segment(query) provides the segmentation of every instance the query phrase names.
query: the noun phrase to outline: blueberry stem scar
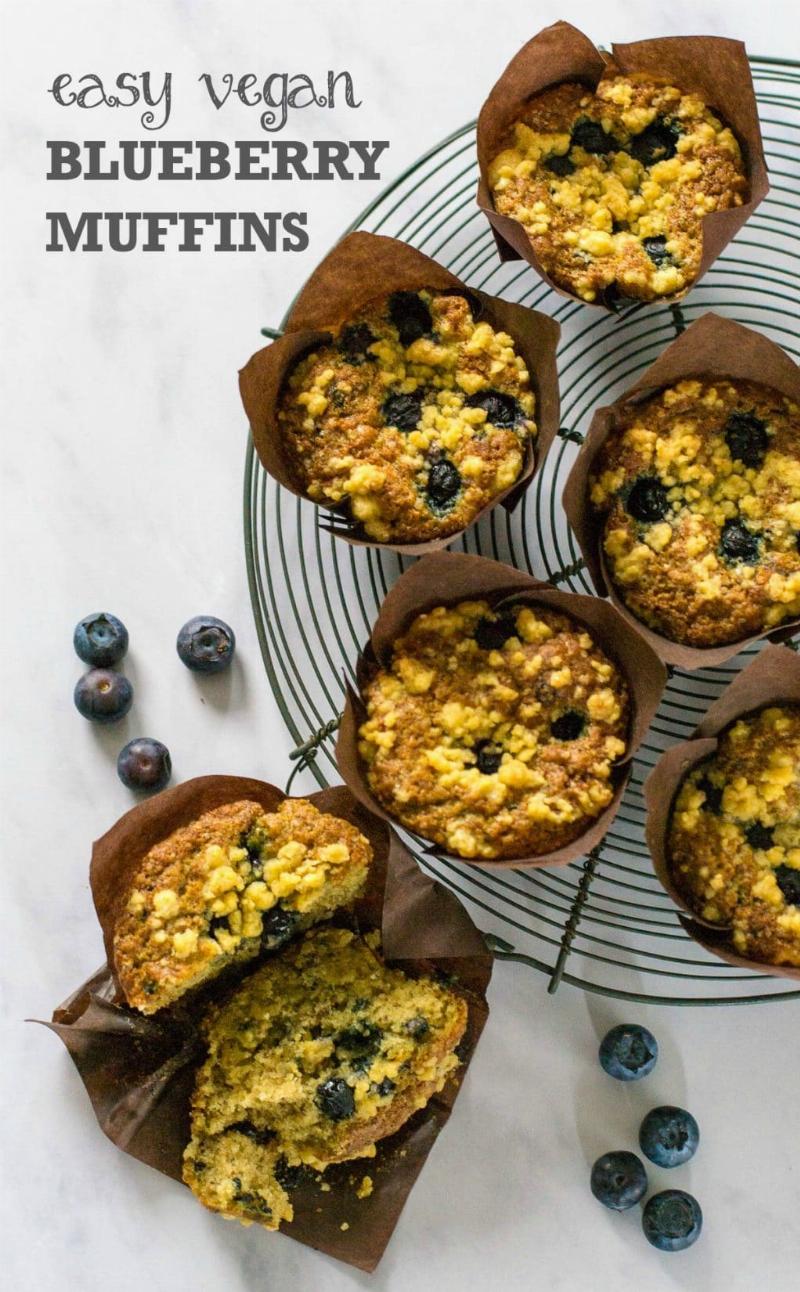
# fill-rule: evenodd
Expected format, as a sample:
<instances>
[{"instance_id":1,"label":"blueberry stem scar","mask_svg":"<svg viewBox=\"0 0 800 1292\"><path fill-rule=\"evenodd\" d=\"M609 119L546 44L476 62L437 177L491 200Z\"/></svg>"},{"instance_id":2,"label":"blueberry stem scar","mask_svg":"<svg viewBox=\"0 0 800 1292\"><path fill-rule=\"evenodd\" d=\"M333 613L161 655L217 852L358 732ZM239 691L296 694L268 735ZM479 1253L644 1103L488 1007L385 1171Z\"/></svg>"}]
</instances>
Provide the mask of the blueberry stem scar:
<instances>
[{"instance_id":1,"label":"blueberry stem scar","mask_svg":"<svg viewBox=\"0 0 800 1292\"><path fill-rule=\"evenodd\" d=\"M583 907L588 897L589 890L603 851L604 841L600 841L589 853L583 863L583 871L573 903L562 935L559 953L548 984L548 993L553 995L557 991L563 976L567 959L580 921Z\"/></svg>"}]
</instances>

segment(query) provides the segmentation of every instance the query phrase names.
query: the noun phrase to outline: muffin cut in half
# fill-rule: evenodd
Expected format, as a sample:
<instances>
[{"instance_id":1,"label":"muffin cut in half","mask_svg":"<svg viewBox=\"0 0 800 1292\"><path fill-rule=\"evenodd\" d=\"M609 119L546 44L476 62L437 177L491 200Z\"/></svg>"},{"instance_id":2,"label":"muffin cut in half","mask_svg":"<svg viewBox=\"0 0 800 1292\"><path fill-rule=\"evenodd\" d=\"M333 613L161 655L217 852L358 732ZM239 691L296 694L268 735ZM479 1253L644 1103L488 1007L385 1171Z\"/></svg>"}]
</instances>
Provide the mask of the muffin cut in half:
<instances>
[{"instance_id":1,"label":"muffin cut in half","mask_svg":"<svg viewBox=\"0 0 800 1292\"><path fill-rule=\"evenodd\" d=\"M613 304L618 298L649 301L681 292L699 275L702 253L702 217L744 204L749 186L739 143L732 131L699 95L639 73L629 75L609 74L601 78L594 92L576 81L563 82L531 97L509 129L506 143L490 163L487 179L496 211L522 224L542 268L560 288L586 301Z\"/></svg>"},{"instance_id":2,"label":"muffin cut in half","mask_svg":"<svg viewBox=\"0 0 800 1292\"><path fill-rule=\"evenodd\" d=\"M682 782L675 799L668 832L668 854L671 875L678 890L695 913L708 924L729 929L732 945L738 954L768 964L800 966L800 709L795 705L772 705L738 719L720 737L716 752L691 770Z\"/></svg>"},{"instance_id":3,"label":"muffin cut in half","mask_svg":"<svg viewBox=\"0 0 800 1292\"><path fill-rule=\"evenodd\" d=\"M616 786L613 766L627 753L631 706L628 683L582 622L541 604L507 603L494 608L485 600L436 607L417 616L393 644L391 658L371 672L360 691L367 715L359 730L359 750L369 788L386 811L411 830L465 858L517 858L552 852L576 839L612 801Z\"/></svg>"},{"instance_id":4,"label":"muffin cut in half","mask_svg":"<svg viewBox=\"0 0 800 1292\"><path fill-rule=\"evenodd\" d=\"M476 516L520 477L530 445L536 439L535 400L528 371L512 337L482 316L477 302L457 292L399 291L369 304L342 325L329 343L318 345L295 364L283 386L277 411L285 446L298 489L322 505L347 504L351 518L375 542L423 542L454 534L472 523Z\"/></svg>"},{"instance_id":5,"label":"muffin cut in half","mask_svg":"<svg viewBox=\"0 0 800 1292\"><path fill-rule=\"evenodd\" d=\"M259 803L246 800L223 805L207 812L150 849L134 874L129 895L113 931L113 958L117 977L126 1002L145 1013L157 1012L234 963L280 947L293 936L356 900L364 889L373 852L368 841L351 823L319 810L304 799L286 799L275 812L266 812Z\"/></svg>"},{"instance_id":6,"label":"muffin cut in half","mask_svg":"<svg viewBox=\"0 0 800 1292\"><path fill-rule=\"evenodd\" d=\"M460 1062L456 1051L467 1024L467 1002L452 989L425 977L413 978L383 963L376 952L378 934L362 939L348 929L325 927L309 931L241 983L228 1000L210 1010L204 1026L208 1055L197 1076L192 1102L191 1138L184 1155L184 1179L205 1206L246 1223L257 1221L271 1229L294 1216L289 1191L308 1167L321 1171L333 1163L375 1155L377 1141L394 1133L440 1089Z\"/></svg>"}]
</instances>

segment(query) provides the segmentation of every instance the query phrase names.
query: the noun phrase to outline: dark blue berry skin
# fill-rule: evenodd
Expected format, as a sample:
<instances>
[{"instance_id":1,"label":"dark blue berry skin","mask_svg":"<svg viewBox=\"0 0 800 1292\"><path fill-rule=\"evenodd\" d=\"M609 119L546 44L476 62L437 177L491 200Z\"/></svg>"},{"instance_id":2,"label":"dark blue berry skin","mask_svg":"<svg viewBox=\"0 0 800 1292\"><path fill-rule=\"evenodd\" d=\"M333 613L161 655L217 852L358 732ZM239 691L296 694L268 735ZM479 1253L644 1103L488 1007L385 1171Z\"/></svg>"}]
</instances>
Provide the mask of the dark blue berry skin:
<instances>
[{"instance_id":1,"label":"dark blue berry skin","mask_svg":"<svg viewBox=\"0 0 800 1292\"><path fill-rule=\"evenodd\" d=\"M611 1029L602 1040L599 1051L600 1063L606 1073L616 1079L624 1081L638 1080L649 1074L656 1065L658 1054L658 1046L655 1038L649 1030L638 1024L622 1024Z\"/></svg>"},{"instance_id":2,"label":"dark blue berry skin","mask_svg":"<svg viewBox=\"0 0 800 1292\"><path fill-rule=\"evenodd\" d=\"M74 650L84 662L95 667L110 667L119 662L127 652L129 640L128 632L123 623L113 615L103 612L99 612L85 617L75 626L73 638Z\"/></svg>"},{"instance_id":3,"label":"dark blue berry skin","mask_svg":"<svg viewBox=\"0 0 800 1292\"><path fill-rule=\"evenodd\" d=\"M336 1122L345 1120L352 1116L355 1110L355 1103L353 1091L343 1078L332 1077L323 1082L317 1089L315 1101L321 1112L331 1120Z\"/></svg>"},{"instance_id":4,"label":"dark blue berry skin","mask_svg":"<svg viewBox=\"0 0 800 1292\"><path fill-rule=\"evenodd\" d=\"M617 1211L627 1210L637 1204L647 1191L647 1175L643 1164L635 1154L625 1151L614 1151L601 1156L594 1164L591 1171L590 1184L592 1193L604 1206Z\"/></svg>"},{"instance_id":5,"label":"dark blue berry skin","mask_svg":"<svg viewBox=\"0 0 800 1292\"><path fill-rule=\"evenodd\" d=\"M130 710L133 699L133 687L125 676L111 669L93 668L78 680L74 690L74 703L80 714L89 721L101 724L110 724L121 720Z\"/></svg>"},{"instance_id":6,"label":"dark blue berry skin","mask_svg":"<svg viewBox=\"0 0 800 1292\"><path fill-rule=\"evenodd\" d=\"M651 1110L642 1121L639 1133L639 1141L642 1152L655 1165L666 1168L673 1168L690 1160L696 1152L699 1142L699 1127L694 1117L687 1111L674 1106L661 1106Z\"/></svg>"},{"instance_id":7,"label":"dark blue berry skin","mask_svg":"<svg viewBox=\"0 0 800 1292\"><path fill-rule=\"evenodd\" d=\"M118 756L117 767L119 778L126 787L135 790L158 791L164 788L170 780L172 768L170 755L166 745L152 738L138 737L125 745Z\"/></svg>"},{"instance_id":8,"label":"dark blue berry skin","mask_svg":"<svg viewBox=\"0 0 800 1292\"><path fill-rule=\"evenodd\" d=\"M183 625L178 635L176 645L178 654L183 663L192 671L206 673L217 673L223 671L230 666L235 650L235 636L232 629L223 621L213 616L196 616Z\"/></svg>"},{"instance_id":9,"label":"dark blue berry skin","mask_svg":"<svg viewBox=\"0 0 800 1292\"><path fill-rule=\"evenodd\" d=\"M652 1196L645 1205L642 1218L642 1225L645 1236L652 1245L662 1251L669 1252L683 1250L693 1245L701 1233L703 1220L701 1208L693 1196L681 1190L666 1190Z\"/></svg>"}]
</instances>

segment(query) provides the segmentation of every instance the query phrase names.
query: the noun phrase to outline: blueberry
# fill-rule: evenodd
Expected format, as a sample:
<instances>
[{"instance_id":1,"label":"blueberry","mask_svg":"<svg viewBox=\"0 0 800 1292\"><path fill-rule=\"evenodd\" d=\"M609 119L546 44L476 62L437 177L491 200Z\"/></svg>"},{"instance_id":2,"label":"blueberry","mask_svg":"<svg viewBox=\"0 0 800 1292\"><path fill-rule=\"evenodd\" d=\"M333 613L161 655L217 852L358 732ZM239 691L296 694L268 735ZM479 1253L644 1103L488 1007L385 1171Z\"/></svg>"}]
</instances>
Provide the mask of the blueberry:
<instances>
[{"instance_id":1,"label":"blueberry","mask_svg":"<svg viewBox=\"0 0 800 1292\"><path fill-rule=\"evenodd\" d=\"M685 1110L672 1106L660 1106L651 1110L642 1121L639 1133L639 1143L642 1151L649 1160L660 1167L671 1168L689 1161L695 1154L699 1141L699 1128L693 1116Z\"/></svg>"},{"instance_id":2,"label":"blueberry","mask_svg":"<svg viewBox=\"0 0 800 1292\"><path fill-rule=\"evenodd\" d=\"M645 476L637 479L628 493L625 504L630 516L643 523L653 523L662 519L666 515L668 508L667 490L657 477Z\"/></svg>"},{"instance_id":3,"label":"blueberry","mask_svg":"<svg viewBox=\"0 0 800 1292\"><path fill-rule=\"evenodd\" d=\"M353 1091L344 1078L329 1078L318 1086L315 1099L317 1106L324 1115L334 1122L345 1120L352 1116L355 1110L355 1103Z\"/></svg>"},{"instance_id":4,"label":"blueberry","mask_svg":"<svg viewBox=\"0 0 800 1292\"><path fill-rule=\"evenodd\" d=\"M130 789L158 791L164 788L170 780L172 767L170 754L166 746L158 740L140 736L126 744L120 752L117 762L117 769L120 780Z\"/></svg>"},{"instance_id":5,"label":"blueberry","mask_svg":"<svg viewBox=\"0 0 800 1292\"><path fill-rule=\"evenodd\" d=\"M119 721L130 710L133 698L133 687L125 676L111 669L93 668L79 679L74 690L74 703L81 715L90 721L102 724L108 724Z\"/></svg>"},{"instance_id":6,"label":"blueberry","mask_svg":"<svg viewBox=\"0 0 800 1292\"><path fill-rule=\"evenodd\" d=\"M503 748L488 740L482 740L475 746L476 762L477 768L482 774L491 775L497 772L500 768L503 752Z\"/></svg>"},{"instance_id":7,"label":"blueberry","mask_svg":"<svg viewBox=\"0 0 800 1292\"><path fill-rule=\"evenodd\" d=\"M235 1131L250 1139L257 1144L261 1145L265 1145L275 1139L277 1133L273 1130L269 1128L260 1128L248 1121L245 1120L230 1124L227 1128L228 1131Z\"/></svg>"},{"instance_id":8,"label":"blueberry","mask_svg":"<svg viewBox=\"0 0 800 1292\"><path fill-rule=\"evenodd\" d=\"M405 348L421 337L431 334L433 327L432 317L426 303L416 292L406 291L398 291L389 298L389 318L397 329L401 343Z\"/></svg>"},{"instance_id":9,"label":"blueberry","mask_svg":"<svg viewBox=\"0 0 800 1292\"><path fill-rule=\"evenodd\" d=\"M724 430L724 435L731 457L742 462L746 467L757 468L762 464L768 445L768 437L765 423L753 414L735 410L728 418Z\"/></svg>"},{"instance_id":10,"label":"blueberry","mask_svg":"<svg viewBox=\"0 0 800 1292\"><path fill-rule=\"evenodd\" d=\"M230 666L235 650L235 636L232 629L223 621L213 616L196 616L185 623L178 634L176 646L179 657L190 670L205 673L218 673Z\"/></svg>"},{"instance_id":11,"label":"blueberry","mask_svg":"<svg viewBox=\"0 0 800 1292\"><path fill-rule=\"evenodd\" d=\"M681 132L677 125L662 118L658 118L632 140L629 150L632 156L644 166L650 166L660 161L672 158L677 150L677 142Z\"/></svg>"},{"instance_id":12,"label":"blueberry","mask_svg":"<svg viewBox=\"0 0 800 1292\"><path fill-rule=\"evenodd\" d=\"M616 1151L605 1154L596 1160L592 1168L590 1179L591 1192L604 1206L617 1211L627 1210L639 1202L647 1190L647 1175L643 1164L635 1154L625 1151Z\"/></svg>"},{"instance_id":13,"label":"blueberry","mask_svg":"<svg viewBox=\"0 0 800 1292\"><path fill-rule=\"evenodd\" d=\"M417 426L421 416L424 391L418 390L409 394L394 394L387 397L382 406L382 414L385 424L405 432L414 430Z\"/></svg>"},{"instance_id":14,"label":"blueberry","mask_svg":"<svg viewBox=\"0 0 800 1292\"><path fill-rule=\"evenodd\" d=\"M568 710L552 721L550 729L554 738L563 741L570 741L579 738L585 729L585 716L577 710Z\"/></svg>"},{"instance_id":15,"label":"blueberry","mask_svg":"<svg viewBox=\"0 0 800 1292\"><path fill-rule=\"evenodd\" d=\"M678 1251L690 1247L699 1237L702 1227L702 1211L695 1197L681 1190L667 1190L652 1196L645 1205L642 1218L642 1225L645 1236L652 1245L662 1251Z\"/></svg>"},{"instance_id":16,"label":"blueberry","mask_svg":"<svg viewBox=\"0 0 800 1292\"><path fill-rule=\"evenodd\" d=\"M574 163L570 159L568 154L561 155L553 154L544 160L543 164L545 169L559 177L566 177L572 174L576 168Z\"/></svg>"},{"instance_id":17,"label":"blueberry","mask_svg":"<svg viewBox=\"0 0 800 1292\"><path fill-rule=\"evenodd\" d=\"M430 1028L429 1021L423 1016L419 1015L413 1017L406 1022L405 1029L414 1039L420 1040L428 1035Z\"/></svg>"},{"instance_id":18,"label":"blueberry","mask_svg":"<svg viewBox=\"0 0 800 1292\"><path fill-rule=\"evenodd\" d=\"M721 556L730 562L751 565L757 562L759 554L759 537L747 528L741 521L735 520L725 521L720 538L719 549Z\"/></svg>"},{"instance_id":19,"label":"blueberry","mask_svg":"<svg viewBox=\"0 0 800 1292\"><path fill-rule=\"evenodd\" d=\"M747 841L751 848L755 850L766 850L772 847L774 842L774 827L768 827L757 821L744 827L744 834Z\"/></svg>"},{"instance_id":20,"label":"blueberry","mask_svg":"<svg viewBox=\"0 0 800 1292\"><path fill-rule=\"evenodd\" d=\"M482 618L476 624L474 636L478 646L487 651L500 650L509 639L517 635L516 619L512 611L504 611L494 619Z\"/></svg>"},{"instance_id":21,"label":"blueberry","mask_svg":"<svg viewBox=\"0 0 800 1292\"><path fill-rule=\"evenodd\" d=\"M618 149L620 145L612 135L607 134L600 123L585 117L578 120L573 127L570 147L577 146L589 153L599 155L606 155Z\"/></svg>"},{"instance_id":22,"label":"blueberry","mask_svg":"<svg viewBox=\"0 0 800 1292\"><path fill-rule=\"evenodd\" d=\"M280 1155L276 1161L273 1170L274 1177L285 1190L290 1191L295 1189L305 1181L310 1181L312 1177L310 1169L302 1164L290 1165L285 1155Z\"/></svg>"},{"instance_id":23,"label":"blueberry","mask_svg":"<svg viewBox=\"0 0 800 1292\"><path fill-rule=\"evenodd\" d=\"M338 346L347 361L353 364L357 364L375 358L368 353L368 349L377 339L365 323L361 323L345 326L338 336Z\"/></svg>"},{"instance_id":24,"label":"blueberry","mask_svg":"<svg viewBox=\"0 0 800 1292\"><path fill-rule=\"evenodd\" d=\"M127 629L119 619L108 613L100 612L85 617L76 625L73 637L74 650L84 662L97 667L109 667L119 662L127 652L129 639Z\"/></svg>"},{"instance_id":25,"label":"blueberry","mask_svg":"<svg viewBox=\"0 0 800 1292\"><path fill-rule=\"evenodd\" d=\"M775 879L787 903L800 906L800 870L781 863L774 870Z\"/></svg>"},{"instance_id":26,"label":"blueberry","mask_svg":"<svg viewBox=\"0 0 800 1292\"><path fill-rule=\"evenodd\" d=\"M445 511L451 508L461 488L461 476L454 464L445 459L439 459L430 468L428 477L427 490L429 505L433 510Z\"/></svg>"},{"instance_id":27,"label":"blueberry","mask_svg":"<svg viewBox=\"0 0 800 1292\"><path fill-rule=\"evenodd\" d=\"M487 390L470 395L465 400L465 406L472 408L482 408L486 413L487 423L502 428L511 428L524 417L521 407L511 395L495 390Z\"/></svg>"},{"instance_id":28,"label":"blueberry","mask_svg":"<svg viewBox=\"0 0 800 1292\"><path fill-rule=\"evenodd\" d=\"M373 1084L373 1091L380 1097L387 1097L393 1092L397 1084L388 1078L383 1078L380 1083Z\"/></svg>"},{"instance_id":29,"label":"blueberry","mask_svg":"<svg viewBox=\"0 0 800 1292\"><path fill-rule=\"evenodd\" d=\"M381 1029L372 1023L363 1021L338 1033L334 1038L334 1044L337 1050L342 1050L348 1056L353 1067L358 1068L366 1068L379 1049L383 1033Z\"/></svg>"},{"instance_id":30,"label":"blueberry","mask_svg":"<svg viewBox=\"0 0 800 1292\"><path fill-rule=\"evenodd\" d=\"M621 1024L611 1029L602 1040L599 1051L599 1057L602 1068L611 1076L622 1081L638 1080L649 1074L655 1066L658 1055L658 1046L655 1038L649 1030L638 1024Z\"/></svg>"},{"instance_id":31,"label":"blueberry","mask_svg":"<svg viewBox=\"0 0 800 1292\"><path fill-rule=\"evenodd\" d=\"M646 253L651 260L657 267L672 264L672 257L666 249L666 237L660 234L659 236L647 237L642 240L642 244Z\"/></svg>"},{"instance_id":32,"label":"blueberry","mask_svg":"<svg viewBox=\"0 0 800 1292\"><path fill-rule=\"evenodd\" d=\"M696 784L697 788L704 794L705 800L702 806L713 815L720 815L722 810L722 804L723 792L722 788L717 786L712 783L707 775L703 775L698 780Z\"/></svg>"},{"instance_id":33,"label":"blueberry","mask_svg":"<svg viewBox=\"0 0 800 1292\"><path fill-rule=\"evenodd\" d=\"M298 922L298 917L296 913L285 908L278 903L262 914L262 941L268 950L276 950L290 940L296 930Z\"/></svg>"}]
</instances>

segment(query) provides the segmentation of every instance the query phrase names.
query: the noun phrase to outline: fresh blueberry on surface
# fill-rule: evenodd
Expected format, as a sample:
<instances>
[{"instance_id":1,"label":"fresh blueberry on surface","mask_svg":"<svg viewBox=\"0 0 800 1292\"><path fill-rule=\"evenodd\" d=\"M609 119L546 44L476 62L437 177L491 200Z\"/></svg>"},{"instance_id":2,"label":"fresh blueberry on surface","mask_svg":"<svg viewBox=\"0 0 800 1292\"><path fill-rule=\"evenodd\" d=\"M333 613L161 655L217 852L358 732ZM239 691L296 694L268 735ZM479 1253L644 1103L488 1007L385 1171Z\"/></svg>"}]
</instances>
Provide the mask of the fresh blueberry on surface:
<instances>
[{"instance_id":1,"label":"fresh blueberry on surface","mask_svg":"<svg viewBox=\"0 0 800 1292\"><path fill-rule=\"evenodd\" d=\"M554 738L563 741L570 741L579 738L585 729L585 716L577 710L568 710L552 721L550 729Z\"/></svg>"},{"instance_id":2,"label":"fresh blueberry on surface","mask_svg":"<svg viewBox=\"0 0 800 1292\"><path fill-rule=\"evenodd\" d=\"M133 699L133 688L129 680L122 674L110 669L102 668L93 668L79 679L74 690L74 703L80 714L89 721L101 724L109 724L121 720L130 710Z\"/></svg>"},{"instance_id":3,"label":"fresh blueberry on surface","mask_svg":"<svg viewBox=\"0 0 800 1292\"><path fill-rule=\"evenodd\" d=\"M285 908L278 903L262 914L262 941L268 950L276 950L290 940L297 928L298 920L296 913Z\"/></svg>"},{"instance_id":4,"label":"fresh blueberry on surface","mask_svg":"<svg viewBox=\"0 0 800 1292\"><path fill-rule=\"evenodd\" d=\"M401 344L406 348L421 337L431 334L433 327L433 320L427 304L415 291L397 291L389 298L389 319L397 329Z\"/></svg>"},{"instance_id":5,"label":"fresh blueberry on surface","mask_svg":"<svg viewBox=\"0 0 800 1292\"><path fill-rule=\"evenodd\" d=\"M619 146L615 138L604 130L601 124L588 118L581 118L575 124L572 131L570 147L578 146L588 153L599 155L605 155L617 150Z\"/></svg>"},{"instance_id":6,"label":"fresh blueberry on surface","mask_svg":"<svg viewBox=\"0 0 800 1292\"><path fill-rule=\"evenodd\" d=\"M440 511L448 510L453 504L461 488L461 475L453 463L445 459L440 459L433 463L429 471L427 487L427 494L431 508Z\"/></svg>"},{"instance_id":7,"label":"fresh blueberry on surface","mask_svg":"<svg viewBox=\"0 0 800 1292\"><path fill-rule=\"evenodd\" d=\"M409 394L399 394L389 395L382 405L382 415L386 425L405 432L414 430L417 426L421 416L424 391L418 390Z\"/></svg>"},{"instance_id":8,"label":"fresh blueberry on surface","mask_svg":"<svg viewBox=\"0 0 800 1292\"><path fill-rule=\"evenodd\" d=\"M639 1142L642 1151L649 1160L661 1167L670 1168L678 1166L690 1160L696 1152L699 1141L699 1129L695 1118L686 1110L672 1106L660 1106L651 1110L642 1121L639 1133Z\"/></svg>"},{"instance_id":9,"label":"fresh blueberry on surface","mask_svg":"<svg viewBox=\"0 0 800 1292\"><path fill-rule=\"evenodd\" d=\"M745 826L744 831L745 837L750 847L756 850L766 850L771 848L774 843L774 827L766 826L760 822L756 821Z\"/></svg>"},{"instance_id":10,"label":"fresh blueberry on surface","mask_svg":"<svg viewBox=\"0 0 800 1292\"><path fill-rule=\"evenodd\" d=\"M488 390L475 393L467 397L464 402L466 407L475 408L482 408L486 413L487 423L502 428L511 428L524 417L519 404L512 396L504 392L493 390Z\"/></svg>"},{"instance_id":11,"label":"fresh blueberry on surface","mask_svg":"<svg viewBox=\"0 0 800 1292\"><path fill-rule=\"evenodd\" d=\"M730 414L724 428L724 435L731 457L742 462L746 467L757 468L762 464L768 445L768 437L765 423L752 413L737 410Z\"/></svg>"},{"instance_id":12,"label":"fresh blueberry on surface","mask_svg":"<svg viewBox=\"0 0 800 1292\"><path fill-rule=\"evenodd\" d=\"M672 158L677 150L677 143L681 132L677 125L662 118L658 118L631 141L629 150L632 156L644 166L651 166L658 162Z\"/></svg>"},{"instance_id":13,"label":"fresh blueberry on surface","mask_svg":"<svg viewBox=\"0 0 800 1292\"><path fill-rule=\"evenodd\" d=\"M164 788L170 780L172 768L169 751L163 743L153 738L139 737L128 742L120 752L117 762L117 769L120 780L129 788L136 790L158 791Z\"/></svg>"},{"instance_id":14,"label":"fresh blueberry on surface","mask_svg":"<svg viewBox=\"0 0 800 1292\"><path fill-rule=\"evenodd\" d=\"M625 501L626 509L634 519L643 523L653 523L663 519L668 509L668 501L667 490L657 477L645 476L637 479L628 493Z\"/></svg>"},{"instance_id":15,"label":"fresh blueberry on surface","mask_svg":"<svg viewBox=\"0 0 800 1292\"><path fill-rule=\"evenodd\" d=\"M666 249L666 238L663 234L657 236L647 237L642 240L642 244L646 253L651 260L657 267L672 264L672 258L670 254Z\"/></svg>"},{"instance_id":16,"label":"fresh blueberry on surface","mask_svg":"<svg viewBox=\"0 0 800 1292\"><path fill-rule=\"evenodd\" d=\"M725 522L720 538L719 549L721 555L730 562L751 565L758 561L759 553L759 537L748 529L741 521L731 519Z\"/></svg>"},{"instance_id":17,"label":"fresh blueberry on surface","mask_svg":"<svg viewBox=\"0 0 800 1292\"><path fill-rule=\"evenodd\" d=\"M317 1087L316 1098L317 1105L321 1112L331 1120L336 1122L347 1119L352 1116L355 1110L355 1104L353 1090L343 1078L332 1077L326 1080Z\"/></svg>"},{"instance_id":18,"label":"fresh blueberry on surface","mask_svg":"<svg viewBox=\"0 0 800 1292\"><path fill-rule=\"evenodd\" d=\"M645 1236L652 1245L662 1251L678 1251L690 1247L700 1235L703 1220L701 1208L693 1196L681 1190L666 1190L652 1196L645 1205L642 1218L642 1225Z\"/></svg>"},{"instance_id":19,"label":"fresh blueberry on surface","mask_svg":"<svg viewBox=\"0 0 800 1292\"><path fill-rule=\"evenodd\" d=\"M76 625L73 637L74 648L79 657L86 663L96 667L107 667L115 665L123 658L128 648L129 639L127 630L122 622L114 616L105 612L99 612L85 617Z\"/></svg>"},{"instance_id":20,"label":"fresh blueberry on surface","mask_svg":"<svg viewBox=\"0 0 800 1292\"><path fill-rule=\"evenodd\" d=\"M357 364L375 357L368 353L368 349L377 340L366 323L347 325L340 333L338 337L338 346L341 352L350 363Z\"/></svg>"},{"instance_id":21,"label":"fresh blueberry on surface","mask_svg":"<svg viewBox=\"0 0 800 1292\"><path fill-rule=\"evenodd\" d=\"M602 1068L611 1076L622 1081L638 1080L649 1074L655 1066L658 1055L658 1045L655 1038L649 1030L639 1024L621 1024L611 1029L602 1040L599 1051L599 1057Z\"/></svg>"},{"instance_id":22,"label":"fresh blueberry on surface","mask_svg":"<svg viewBox=\"0 0 800 1292\"><path fill-rule=\"evenodd\" d=\"M707 775L702 775L697 782L697 788L705 795L705 800L702 806L713 815L720 815L722 810L722 804L723 792L722 788L713 784Z\"/></svg>"},{"instance_id":23,"label":"fresh blueberry on surface","mask_svg":"<svg viewBox=\"0 0 800 1292\"><path fill-rule=\"evenodd\" d=\"M643 1162L634 1154L627 1151L615 1151L602 1155L593 1165L590 1178L590 1185L592 1193L604 1206L617 1211L627 1210L641 1200L647 1190L647 1177Z\"/></svg>"},{"instance_id":24,"label":"fresh blueberry on surface","mask_svg":"<svg viewBox=\"0 0 800 1292\"><path fill-rule=\"evenodd\" d=\"M776 881L787 903L796 905L800 907L800 870L782 863L775 867L774 873Z\"/></svg>"},{"instance_id":25,"label":"fresh blueberry on surface","mask_svg":"<svg viewBox=\"0 0 800 1292\"><path fill-rule=\"evenodd\" d=\"M510 611L501 613L496 619L481 618L477 623L474 634L475 640L480 648L488 651L501 649L509 639L517 635L515 616Z\"/></svg>"},{"instance_id":26,"label":"fresh blueberry on surface","mask_svg":"<svg viewBox=\"0 0 800 1292\"><path fill-rule=\"evenodd\" d=\"M501 764L503 752L502 748L490 740L481 740L475 747L477 768L482 774L491 775L498 771Z\"/></svg>"},{"instance_id":27,"label":"fresh blueberry on surface","mask_svg":"<svg viewBox=\"0 0 800 1292\"><path fill-rule=\"evenodd\" d=\"M568 154L559 155L552 154L543 161L544 168L553 174L558 177L567 177L574 173L575 165L571 160Z\"/></svg>"},{"instance_id":28,"label":"fresh blueberry on surface","mask_svg":"<svg viewBox=\"0 0 800 1292\"><path fill-rule=\"evenodd\" d=\"M235 650L235 636L232 629L223 621L213 616L204 616L200 615L191 619L184 624L178 635L176 645L179 657L190 670L205 673L219 673L230 666Z\"/></svg>"}]
</instances>

